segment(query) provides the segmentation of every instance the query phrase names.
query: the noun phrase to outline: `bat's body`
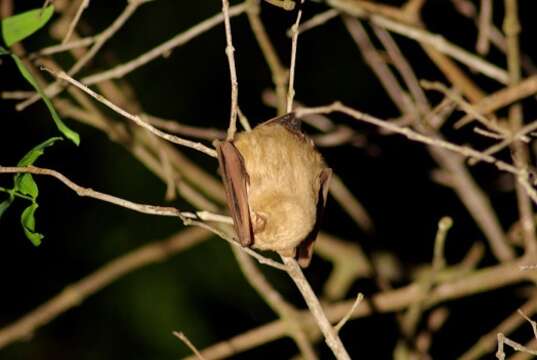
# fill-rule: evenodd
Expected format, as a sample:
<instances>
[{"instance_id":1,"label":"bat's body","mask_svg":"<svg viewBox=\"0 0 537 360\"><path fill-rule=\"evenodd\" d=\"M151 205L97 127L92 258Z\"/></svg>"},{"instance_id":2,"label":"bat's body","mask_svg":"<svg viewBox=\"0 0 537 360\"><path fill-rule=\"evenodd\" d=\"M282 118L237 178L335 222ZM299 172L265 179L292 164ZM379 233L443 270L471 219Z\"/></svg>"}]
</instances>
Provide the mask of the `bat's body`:
<instances>
[{"instance_id":1,"label":"bat's body","mask_svg":"<svg viewBox=\"0 0 537 360\"><path fill-rule=\"evenodd\" d=\"M229 205L241 245L276 251L285 256L295 256L298 247L297 257L303 266L308 265L312 250L312 244L318 232L318 225L326 197L331 170L327 168L312 142L300 132L300 124L293 114L287 114L282 117L267 121L251 131L238 134L234 141L220 144L218 149Z\"/></svg>"}]
</instances>

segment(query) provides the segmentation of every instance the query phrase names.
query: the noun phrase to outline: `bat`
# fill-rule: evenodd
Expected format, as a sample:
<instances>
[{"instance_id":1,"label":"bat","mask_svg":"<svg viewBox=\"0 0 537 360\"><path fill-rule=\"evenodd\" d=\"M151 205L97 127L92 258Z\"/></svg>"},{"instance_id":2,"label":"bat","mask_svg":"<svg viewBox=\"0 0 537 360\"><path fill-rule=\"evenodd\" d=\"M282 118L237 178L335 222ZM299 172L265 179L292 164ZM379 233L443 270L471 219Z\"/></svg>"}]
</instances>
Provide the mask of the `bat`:
<instances>
[{"instance_id":1,"label":"bat","mask_svg":"<svg viewBox=\"0 0 537 360\"><path fill-rule=\"evenodd\" d=\"M302 267L308 267L313 251L313 243L319 231L320 222L325 207L332 170L328 168L311 140L301 130L301 123L293 112L271 119L255 127L252 131L238 133L234 140L215 143L228 205L238 239L242 246L275 251L283 256L296 258Z\"/></svg>"}]
</instances>

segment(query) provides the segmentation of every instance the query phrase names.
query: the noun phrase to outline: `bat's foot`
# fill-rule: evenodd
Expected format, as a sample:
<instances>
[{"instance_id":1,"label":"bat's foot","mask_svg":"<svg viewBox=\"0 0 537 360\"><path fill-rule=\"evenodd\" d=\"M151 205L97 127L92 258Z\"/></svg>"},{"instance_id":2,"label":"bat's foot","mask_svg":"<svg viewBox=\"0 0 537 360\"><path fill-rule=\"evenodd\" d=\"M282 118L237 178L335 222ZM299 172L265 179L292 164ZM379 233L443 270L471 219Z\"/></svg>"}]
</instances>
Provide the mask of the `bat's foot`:
<instances>
[{"instance_id":1,"label":"bat's foot","mask_svg":"<svg viewBox=\"0 0 537 360\"><path fill-rule=\"evenodd\" d=\"M291 248L289 249L279 250L277 251L280 256L294 258L296 255L296 248Z\"/></svg>"}]
</instances>

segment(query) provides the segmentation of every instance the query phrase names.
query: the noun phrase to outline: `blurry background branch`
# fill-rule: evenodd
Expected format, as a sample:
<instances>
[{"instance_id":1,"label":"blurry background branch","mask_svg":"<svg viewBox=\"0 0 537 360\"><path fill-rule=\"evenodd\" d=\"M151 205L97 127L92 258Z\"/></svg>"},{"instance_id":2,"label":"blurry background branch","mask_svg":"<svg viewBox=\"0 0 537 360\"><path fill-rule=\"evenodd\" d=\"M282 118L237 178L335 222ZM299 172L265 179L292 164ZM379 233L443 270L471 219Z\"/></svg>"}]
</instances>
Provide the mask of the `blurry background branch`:
<instances>
[{"instance_id":1,"label":"blurry background branch","mask_svg":"<svg viewBox=\"0 0 537 360\"><path fill-rule=\"evenodd\" d=\"M353 311L350 318L371 317L377 326L366 321L346 324L339 334L351 356L388 357L403 353L434 357L440 353L472 360L496 352L498 332L506 342L526 320L514 311L521 301L524 314L531 318L535 311L533 290L524 292L524 286L535 284L536 241L534 206L536 200L533 143L537 125L534 98L537 88L532 49L519 46L535 32L516 0L500 2L459 0L438 4L424 0L410 0L397 7L381 1L328 0L322 4L248 0L228 6L234 36L227 49L237 46L237 81L241 80L241 109L233 95L231 119L257 119L285 112L296 91L307 106L294 101L294 107L336 173L330 191L333 198L315 251L319 258L306 273L330 323L334 325L352 309L356 292L364 292L365 300ZM166 32L155 32L170 21L155 16L160 2L130 1L103 18L96 2L55 0L56 11L47 40L13 45L10 50L19 55L38 83L46 89L61 116L75 121L84 134L80 153L91 152L85 147L94 137L108 138L91 151L97 165L83 165L83 171L115 177L124 170L123 160L105 168L109 154L128 153L165 184L158 194L144 184L140 192L120 197L137 199L135 204L155 203L154 195L177 202L163 208L195 221L224 212L226 200L213 162L191 150L174 146L158 135L166 134L213 155L210 141L226 137L229 70L223 52L224 19L217 2L188 26L178 17ZM194 251L180 258L186 264L191 256L203 269L181 264L178 271L191 277L197 288L184 291L196 306L174 303L173 308L185 309L170 328L143 322L142 329L176 342L169 332L179 328L190 336L205 358L224 358L288 336L294 343L260 348L276 357L289 357L298 350L305 359L323 358L327 349L315 346L322 337L316 322L289 290L289 281L253 263L244 253L234 248L238 267L272 312L246 298L244 284L220 268L233 258L219 250L207 256ZM163 260L210 237L205 229L192 228L129 252L123 247L105 266L69 286L65 290L15 321L8 303L0 321L12 323L0 329L0 347L27 337L62 313L138 268ZM78 88L59 81L48 82L38 69L40 65L76 78L147 126L146 130L118 117ZM431 234L438 217L446 214L456 221L446 247L434 246ZM34 92L15 88L0 92L3 100L16 99L19 111L39 99ZM36 135L33 127L3 142L1 165L13 163L19 137ZM454 345L450 322L460 321L461 312L476 319ZM166 290L159 297L159 306L188 284L166 283L162 276L157 282ZM421 157L421 148L406 145L410 140L425 143L432 162ZM2 18L14 13L12 0L0 2ZM37 106L27 113L11 113L6 119L28 116L35 125ZM20 281L26 294L52 276L40 281ZM180 12L165 9L162 13L185 14L196 6L184 3ZM2 221L2 238L13 244L16 236L4 236L10 226ZM345 121L339 112L376 127ZM38 344L54 326L44 328L33 342ZM74 179L64 163L51 166ZM396 316L385 321L374 315L395 311ZM2 263L20 259L8 249ZM102 241L118 245L120 236L111 235ZM211 226L211 230L227 237L229 229ZM472 36L455 35L451 30L459 27ZM100 238L83 231L77 239ZM180 61L191 53L195 55L188 66ZM19 294L20 289L6 287L6 294ZM198 330L209 323L215 334ZM122 297L124 304L143 295ZM219 317L203 320L207 313L219 313ZM524 345L533 352L536 339ZM69 244L55 237L56 247ZM43 276L48 266L42 266L36 277ZM197 314L198 321L187 320L190 313ZM374 345L382 331L382 347ZM34 305L24 302L19 313ZM262 101L275 111L255 105ZM124 219L113 222L128 229ZM442 250L430 261L432 249ZM238 305L224 305L229 297ZM60 277L59 283L71 282L68 277ZM454 196L435 184L452 189ZM494 297L495 309L486 309ZM484 161L494 166L473 166ZM453 265L454 254L463 260ZM2 351L23 351L21 346ZM213 275L218 280L203 285ZM85 305L76 316L90 310ZM29 256L26 248L17 256ZM404 137L385 137L396 132ZM169 233L178 232L175 222ZM127 183L139 181L136 174ZM217 340L239 333L226 341ZM25 123L9 121L15 127ZM446 348L446 333L451 340Z\"/></svg>"}]
</instances>

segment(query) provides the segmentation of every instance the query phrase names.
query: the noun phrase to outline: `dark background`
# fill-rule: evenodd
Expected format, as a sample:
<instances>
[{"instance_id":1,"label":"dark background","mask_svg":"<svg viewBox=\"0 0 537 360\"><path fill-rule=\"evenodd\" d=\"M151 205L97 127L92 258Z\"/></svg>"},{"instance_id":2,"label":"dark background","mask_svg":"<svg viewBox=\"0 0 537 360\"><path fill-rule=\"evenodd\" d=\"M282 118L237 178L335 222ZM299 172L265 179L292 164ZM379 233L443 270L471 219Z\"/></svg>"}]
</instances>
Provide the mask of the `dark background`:
<instances>
[{"instance_id":1,"label":"dark background","mask_svg":"<svg viewBox=\"0 0 537 360\"><path fill-rule=\"evenodd\" d=\"M199 349L274 320L275 316L244 279L225 241L213 238L166 261L133 272L36 331L30 341L15 343L0 351L0 359L175 359L190 353L170 332L174 330L184 331ZM367 136L368 146L361 148L349 146L321 149L328 163L344 180L371 215L377 231L368 235L356 227L334 200L329 200L324 229L349 241L360 243L368 254L385 250L396 255L406 271L421 263L430 262L437 221L447 214L456 222L447 240L446 259L453 264L461 259L475 241L485 240L454 192L431 181L431 171L436 167L425 147L397 136L380 135L375 129L336 115L334 121L346 123ZM178 231L183 226L175 220L139 214L91 199L81 198L54 179L38 177L40 193L36 228L46 236L41 247L35 247L24 237L18 218L25 204L19 200L0 220L0 326L7 325L81 278L122 254ZM169 57L156 60L126 76L145 112L196 126L212 126L225 129L228 122L230 90L223 26L219 26L172 52ZM322 105L337 100L384 119L399 115L340 21L336 19L300 37L296 73L296 98L309 105ZM65 141L47 150L38 165L59 170L79 184L138 202L164 204L165 185L125 150L94 129L65 118L66 123L82 135L79 148ZM159 0L145 4L105 46L89 67L77 78L127 61L221 10L220 0L190 1ZM448 303L451 317L433 340L432 356L436 359L454 359L524 301L513 287ZM243 15L232 20L239 84L239 99L241 108L255 125L275 114L261 102L261 92L271 86L271 74ZM15 101L0 101L0 165L14 165L32 146L58 133L42 101L21 113L13 111ZM348 323L340 335L352 355L367 358L390 359L399 334L393 314L381 314ZM449 0L429 0L422 15L427 27L473 52L477 32L472 22L455 12ZM508 180L487 164L473 168L480 185L489 193L505 229L517 218L515 193L503 191ZM297 15L263 4L263 18L285 65L289 62L290 42L285 33ZM127 2L94 0L82 16L87 35L101 31L117 17ZM396 37L420 78L446 81L415 43ZM294 344L287 338L241 354L237 358L289 358L297 352ZM536 28L528 3L521 1L522 49L531 56L535 55L533 40ZM28 89L11 61L4 60L0 66L0 91ZM277 289L300 308L305 306L290 280L275 271L263 269ZM331 264L316 256L306 274L318 294L330 271ZM34 50L54 43L45 28L24 42L27 49ZM181 149L216 175L217 162L188 149ZM359 290L369 296L377 290L370 281L358 281L347 296L351 297ZM41 6L41 0L16 2L15 13ZM321 3L307 2L304 19L327 8ZM478 76L478 83L488 91L498 90L500 85ZM477 139L463 130L450 138L460 143ZM505 67L505 56L493 50L487 59ZM525 108L526 120L535 119L535 110L530 102ZM495 24L501 26L503 7L495 7ZM0 186L11 187L12 176L1 176ZM322 342L317 347L323 359L331 356ZM529 340L529 328L514 334ZM71 66L71 57L60 58L65 68ZM183 209L191 208L179 200L172 204ZM385 1L398 6L403 1ZM489 254L484 262L493 264Z\"/></svg>"}]
</instances>

